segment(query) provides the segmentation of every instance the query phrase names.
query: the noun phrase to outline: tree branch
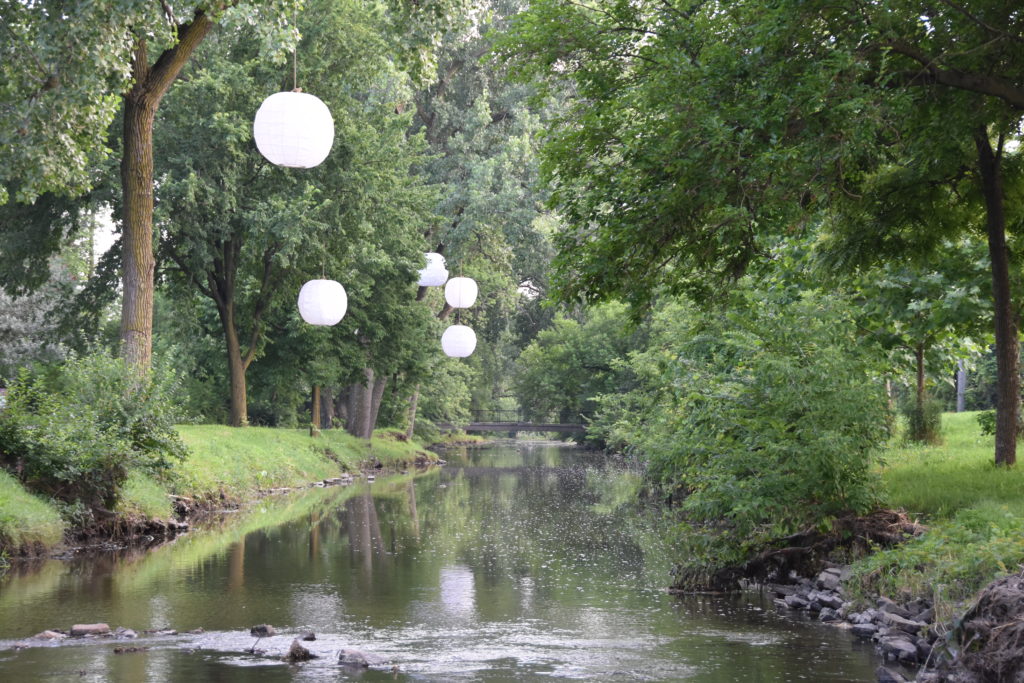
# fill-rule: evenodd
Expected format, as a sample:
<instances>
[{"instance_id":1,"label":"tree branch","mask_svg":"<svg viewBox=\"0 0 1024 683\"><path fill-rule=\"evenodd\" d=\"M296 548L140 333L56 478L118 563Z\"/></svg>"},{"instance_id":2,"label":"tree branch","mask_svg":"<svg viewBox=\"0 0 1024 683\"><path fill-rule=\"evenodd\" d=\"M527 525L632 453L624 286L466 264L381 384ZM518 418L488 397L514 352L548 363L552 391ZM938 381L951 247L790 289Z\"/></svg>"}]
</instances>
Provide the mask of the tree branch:
<instances>
[{"instance_id":1,"label":"tree branch","mask_svg":"<svg viewBox=\"0 0 1024 683\"><path fill-rule=\"evenodd\" d=\"M1017 109L1024 109L1024 90L1003 79L993 76L964 72L959 70L939 68L935 59L913 46L898 40L891 40L885 44L895 53L908 57L922 65L923 71L911 71L894 74L896 83L910 86L939 84L958 89L992 96L1001 99Z\"/></svg>"}]
</instances>

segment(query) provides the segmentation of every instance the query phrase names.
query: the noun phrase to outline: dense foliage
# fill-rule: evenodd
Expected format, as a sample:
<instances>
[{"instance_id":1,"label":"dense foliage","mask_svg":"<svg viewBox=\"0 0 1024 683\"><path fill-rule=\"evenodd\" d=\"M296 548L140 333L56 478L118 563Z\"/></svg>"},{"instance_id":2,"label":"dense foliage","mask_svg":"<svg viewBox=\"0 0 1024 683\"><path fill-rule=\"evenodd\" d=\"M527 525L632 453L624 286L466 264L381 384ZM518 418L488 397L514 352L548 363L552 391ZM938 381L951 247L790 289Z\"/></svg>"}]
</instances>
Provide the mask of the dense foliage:
<instances>
[{"instance_id":1,"label":"dense foliage","mask_svg":"<svg viewBox=\"0 0 1024 683\"><path fill-rule=\"evenodd\" d=\"M890 425L882 386L868 355L852 347L849 340L857 335L850 307L828 296L746 292L727 311L697 312L678 303L664 307L653 318L650 344L632 354L627 364L637 377L638 387L623 395L605 395L596 426L608 441L640 454L649 463L649 476L659 492L677 505L681 518L678 555L681 559L680 583L699 586L717 569L742 564L754 550L807 527L829 528L830 520L842 514L867 512L875 501L871 466Z\"/></svg>"},{"instance_id":2,"label":"dense foliage","mask_svg":"<svg viewBox=\"0 0 1024 683\"><path fill-rule=\"evenodd\" d=\"M170 373L156 368L149 380L140 382L121 361L100 353L88 356L71 358L61 365L32 375L25 370L9 388L6 407L0 413L0 463L30 487L63 503L67 514L76 524L106 520L116 504L121 487L132 468L158 475L167 471L175 460L185 456L185 448L173 426L183 418L177 409L176 378Z\"/></svg>"}]
</instances>

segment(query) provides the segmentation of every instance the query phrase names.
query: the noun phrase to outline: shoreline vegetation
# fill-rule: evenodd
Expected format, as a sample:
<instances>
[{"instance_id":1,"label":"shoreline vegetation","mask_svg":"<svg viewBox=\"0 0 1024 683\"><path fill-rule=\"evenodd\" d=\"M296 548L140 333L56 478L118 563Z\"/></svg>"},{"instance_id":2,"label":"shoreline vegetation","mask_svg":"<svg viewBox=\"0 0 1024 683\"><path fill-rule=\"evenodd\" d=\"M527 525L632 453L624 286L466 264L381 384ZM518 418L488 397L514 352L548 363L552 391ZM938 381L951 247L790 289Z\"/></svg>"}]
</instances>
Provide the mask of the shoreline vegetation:
<instances>
[{"instance_id":1,"label":"shoreline vegetation","mask_svg":"<svg viewBox=\"0 0 1024 683\"><path fill-rule=\"evenodd\" d=\"M276 490L303 488L328 480L380 470L388 472L439 463L439 457L417 442L405 440L404 432L388 429L375 430L372 440L359 439L341 430L323 430L318 437L310 437L308 429L249 427L241 429L218 425L180 425L175 428L187 448L188 454L160 478L136 469L130 472L121 490L113 521L91 540L177 529L180 518L207 510L248 504ZM52 554L90 534L85 530L72 528L52 501L28 491L12 474L0 469L0 561L19 557ZM464 442L466 434L443 435L439 443Z\"/></svg>"}]
</instances>

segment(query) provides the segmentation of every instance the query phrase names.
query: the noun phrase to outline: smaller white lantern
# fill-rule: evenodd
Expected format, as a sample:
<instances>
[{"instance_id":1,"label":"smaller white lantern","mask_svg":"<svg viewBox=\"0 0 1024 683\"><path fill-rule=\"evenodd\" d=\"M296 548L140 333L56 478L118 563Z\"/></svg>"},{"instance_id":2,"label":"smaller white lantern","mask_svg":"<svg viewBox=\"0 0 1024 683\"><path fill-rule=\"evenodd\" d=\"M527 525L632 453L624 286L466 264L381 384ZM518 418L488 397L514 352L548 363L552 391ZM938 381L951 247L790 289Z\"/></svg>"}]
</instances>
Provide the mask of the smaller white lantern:
<instances>
[{"instance_id":1,"label":"smaller white lantern","mask_svg":"<svg viewBox=\"0 0 1024 683\"><path fill-rule=\"evenodd\" d=\"M301 92L279 92L266 97L255 116L253 127L254 139L261 154L276 165L295 168L311 168L317 166L325 160L332 148L334 137L334 121L327 106L318 98L310 94Z\"/></svg>"},{"instance_id":2,"label":"smaller white lantern","mask_svg":"<svg viewBox=\"0 0 1024 683\"><path fill-rule=\"evenodd\" d=\"M332 326L341 321L347 310L347 295L343 286L335 280L317 279L306 282L299 292L298 305L301 316L305 322L314 325Z\"/></svg>"},{"instance_id":3,"label":"smaller white lantern","mask_svg":"<svg viewBox=\"0 0 1024 683\"><path fill-rule=\"evenodd\" d=\"M445 286L445 298L447 303L454 308L467 308L472 306L476 299L478 292L478 288L476 282L472 278L464 277L456 277L449 280Z\"/></svg>"},{"instance_id":4,"label":"smaller white lantern","mask_svg":"<svg viewBox=\"0 0 1024 683\"><path fill-rule=\"evenodd\" d=\"M419 276L418 285L425 287L442 286L447 280L449 274L445 267L444 257L440 254L431 252L432 253L425 253L427 264L427 268L419 270Z\"/></svg>"},{"instance_id":5,"label":"smaller white lantern","mask_svg":"<svg viewBox=\"0 0 1024 683\"><path fill-rule=\"evenodd\" d=\"M456 324L447 328L443 334L441 340L442 347L445 354L450 357L462 358L467 357L472 354L475 349L476 343L476 336L473 330L468 326Z\"/></svg>"}]
</instances>

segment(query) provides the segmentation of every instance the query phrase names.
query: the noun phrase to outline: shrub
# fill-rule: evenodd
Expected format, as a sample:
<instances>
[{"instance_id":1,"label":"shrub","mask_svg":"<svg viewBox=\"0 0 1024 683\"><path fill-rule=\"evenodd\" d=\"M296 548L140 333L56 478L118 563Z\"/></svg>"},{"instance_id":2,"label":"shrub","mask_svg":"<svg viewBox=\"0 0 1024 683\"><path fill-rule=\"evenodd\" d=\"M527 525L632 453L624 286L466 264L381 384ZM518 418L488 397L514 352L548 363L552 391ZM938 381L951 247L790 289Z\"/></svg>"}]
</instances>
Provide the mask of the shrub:
<instances>
[{"instance_id":1,"label":"shrub","mask_svg":"<svg viewBox=\"0 0 1024 683\"><path fill-rule=\"evenodd\" d=\"M130 469L136 468L155 475L163 474L174 461L187 453L173 426L178 416L174 394L176 383L169 373L156 369L147 380L138 380L121 361L99 354L73 358L34 375L24 371L9 389L7 408L0 413L0 463L32 489L50 496L63 503L65 515L76 525L83 525L112 510Z\"/></svg>"},{"instance_id":2,"label":"shrub","mask_svg":"<svg viewBox=\"0 0 1024 683\"><path fill-rule=\"evenodd\" d=\"M622 443L646 457L651 482L677 504L682 520L679 530L680 583L696 588L720 569L738 565L773 541L809 527L828 527L831 520L846 513L864 513L874 504L873 456L889 434L890 421L880 381L875 378L867 358L850 343L856 332L849 312L841 303L828 297L787 299L777 294L745 294L738 307L727 312L695 313L676 305L661 311L655 319L651 345L629 361L642 386L624 396L605 398L600 422L610 443Z\"/></svg>"},{"instance_id":3,"label":"shrub","mask_svg":"<svg viewBox=\"0 0 1024 683\"><path fill-rule=\"evenodd\" d=\"M907 422L907 428L906 437L909 442L926 443L936 445L942 443L942 405L940 401L933 399L926 399L923 406L918 407L916 400L911 399L903 402L901 410Z\"/></svg>"}]
</instances>

